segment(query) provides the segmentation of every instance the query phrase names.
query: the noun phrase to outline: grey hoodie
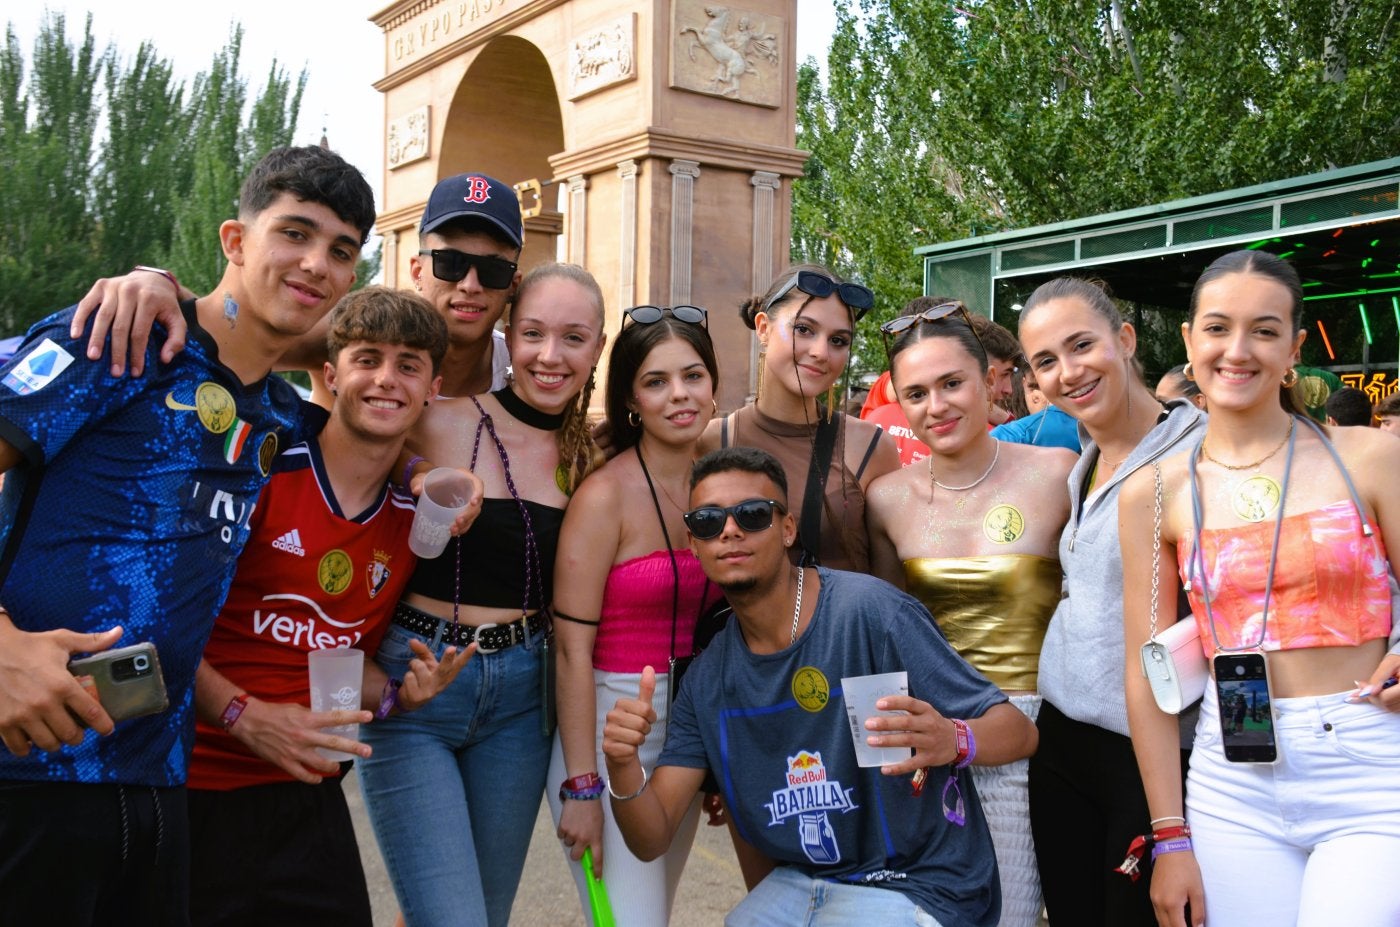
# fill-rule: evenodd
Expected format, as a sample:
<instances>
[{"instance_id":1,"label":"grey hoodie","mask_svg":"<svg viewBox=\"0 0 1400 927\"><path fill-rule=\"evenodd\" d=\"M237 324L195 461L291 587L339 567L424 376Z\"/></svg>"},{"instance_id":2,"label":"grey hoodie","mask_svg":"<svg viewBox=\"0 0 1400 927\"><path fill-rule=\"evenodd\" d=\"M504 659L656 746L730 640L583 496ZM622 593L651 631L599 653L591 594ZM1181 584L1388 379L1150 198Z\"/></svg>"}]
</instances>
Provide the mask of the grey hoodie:
<instances>
[{"instance_id":1,"label":"grey hoodie","mask_svg":"<svg viewBox=\"0 0 1400 927\"><path fill-rule=\"evenodd\" d=\"M1081 501L1084 487L1098 459L1097 448L1081 424L1080 431L1083 453L1068 478L1072 509L1058 547L1066 591L1053 616L1044 641L1039 664L1039 688L1042 696L1068 717L1127 736L1129 732L1124 687L1123 579L1118 526L1118 494L1124 480L1141 466L1193 448L1203 435L1205 415L1185 400L1173 400L1168 406L1169 414L1145 436L1110 480Z\"/></svg>"}]
</instances>

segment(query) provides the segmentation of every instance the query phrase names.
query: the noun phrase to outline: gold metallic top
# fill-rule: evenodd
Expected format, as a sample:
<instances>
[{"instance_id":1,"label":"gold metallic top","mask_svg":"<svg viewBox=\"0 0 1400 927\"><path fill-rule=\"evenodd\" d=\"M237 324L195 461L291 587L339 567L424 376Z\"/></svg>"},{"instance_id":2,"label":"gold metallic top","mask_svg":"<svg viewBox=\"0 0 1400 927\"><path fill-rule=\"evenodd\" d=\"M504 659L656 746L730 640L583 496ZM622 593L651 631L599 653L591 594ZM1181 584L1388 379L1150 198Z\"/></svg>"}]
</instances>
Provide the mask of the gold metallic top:
<instances>
[{"instance_id":1,"label":"gold metallic top","mask_svg":"<svg viewBox=\"0 0 1400 927\"><path fill-rule=\"evenodd\" d=\"M919 558L904 561L907 589L929 609L953 648L981 673L1004 690L1036 691L1039 654L1048 625L1061 596L1062 573L1058 561L1035 555L1011 554L955 558Z\"/></svg>"}]
</instances>

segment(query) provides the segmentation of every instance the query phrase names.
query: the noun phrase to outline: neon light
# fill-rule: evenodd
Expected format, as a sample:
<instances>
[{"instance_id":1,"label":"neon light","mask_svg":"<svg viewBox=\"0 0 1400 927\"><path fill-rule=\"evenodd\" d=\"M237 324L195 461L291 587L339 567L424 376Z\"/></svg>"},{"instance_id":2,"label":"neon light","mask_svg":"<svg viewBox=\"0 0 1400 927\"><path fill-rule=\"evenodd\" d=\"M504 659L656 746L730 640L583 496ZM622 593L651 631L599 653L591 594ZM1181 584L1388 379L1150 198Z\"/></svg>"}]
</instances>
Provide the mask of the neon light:
<instances>
[{"instance_id":1,"label":"neon light","mask_svg":"<svg viewBox=\"0 0 1400 927\"><path fill-rule=\"evenodd\" d=\"M1368 257L1363 259L1361 263L1361 268L1364 269L1368 267L1370 263L1372 263L1375 257Z\"/></svg>"},{"instance_id":2,"label":"neon light","mask_svg":"<svg viewBox=\"0 0 1400 927\"><path fill-rule=\"evenodd\" d=\"M1329 257L1337 253L1335 249L1330 249L1323 253L1322 257L1325 258Z\"/></svg>"},{"instance_id":3,"label":"neon light","mask_svg":"<svg viewBox=\"0 0 1400 927\"><path fill-rule=\"evenodd\" d=\"M1364 303L1358 303L1358 307L1362 322L1367 345L1373 344L1372 334L1370 329L1369 322Z\"/></svg>"},{"instance_id":4,"label":"neon light","mask_svg":"<svg viewBox=\"0 0 1400 927\"><path fill-rule=\"evenodd\" d=\"M1400 286L1380 289L1362 289L1350 292L1322 294L1304 297L1304 301L1313 301L1325 299L1329 300L1387 294L1400 292Z\"/></svg>"},{"instance_id":5,"label":"neon light","mask_svg":"<svg viewBox=\"0 0 1400 927\"><path fill-rule=\"evenodd\" d=\"M1375 248L1378 244L1380 239L1376 239L1369 242L1369 246Z\"/></svg>"},{"instance_id":6,"label":"neon light","mask_svg":"<svg viewBox=\"0 0 1400 927\"><path fill-rule=\"evenodd\" d=\"M1397 326L1397 332L1400 333L1400 297L1392 296L1392 305ZM1397 355L1397 371L1400 372L1400 352Z\"/></svg>"},{"instance_id":7,"label":"neon light","mask_svg":"<svg viewBox=\"0 0 1400 927\"><path fill-rule=\"evenodd\" d=\"M1341 227L1336 230L1331 236L1335 239L1341 237L1345 230L1345 227Z\"/></svg>"},{"instance_id":8,"label":"neon light","mask_svg":"<svg viewBox=\"0 0 1400 927\"><path fill-rule=\"evenodd\" d=\"M1291 250L1278 255L1279 259L1286 259L1296 253L1295 251Z\"/></svg>"},{"instance_id":9,"label":"neon light","mask_svg":"<svg viewBox=\"0 0 1400 927\"><path fill-rule=\"evenodd\" d=\"M1317 320L1317 325L1330 359L1335 361L1336 357L1326 331L1321 320Z\"/></svg>"}]
</instances>

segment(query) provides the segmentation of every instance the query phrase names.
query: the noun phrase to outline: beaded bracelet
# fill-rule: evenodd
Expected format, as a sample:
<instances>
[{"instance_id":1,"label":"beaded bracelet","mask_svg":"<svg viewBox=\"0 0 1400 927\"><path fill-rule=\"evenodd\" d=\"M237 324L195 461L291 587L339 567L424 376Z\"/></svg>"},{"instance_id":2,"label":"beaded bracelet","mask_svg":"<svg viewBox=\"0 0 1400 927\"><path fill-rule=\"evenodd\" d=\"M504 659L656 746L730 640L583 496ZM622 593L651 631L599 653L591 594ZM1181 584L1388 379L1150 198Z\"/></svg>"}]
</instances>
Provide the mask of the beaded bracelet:
<instances>
[{"instance_id":1,"label":"beaded bracelet","mask_svg":"<svg viewBox=\"0 0 1400 927\"><path fill-rule=\"evenodd\" d=\"M599 799L605 789L605 785L598 773L594 771L567 779L561 785L559 793L561 802L567 800L586 801Z\"/></svg>"}]
</instances>

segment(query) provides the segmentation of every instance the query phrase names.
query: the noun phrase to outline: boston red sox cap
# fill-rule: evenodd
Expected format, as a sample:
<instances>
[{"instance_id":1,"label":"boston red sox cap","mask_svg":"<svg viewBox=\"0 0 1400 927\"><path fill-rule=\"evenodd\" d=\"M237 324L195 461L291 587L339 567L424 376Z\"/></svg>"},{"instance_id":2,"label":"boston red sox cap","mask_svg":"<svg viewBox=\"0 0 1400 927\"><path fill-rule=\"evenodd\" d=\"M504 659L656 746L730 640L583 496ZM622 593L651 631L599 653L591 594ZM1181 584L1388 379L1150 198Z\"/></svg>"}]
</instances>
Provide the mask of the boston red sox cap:
<instances>
[{"instance_id":1,"label":"boston red sox cap","mask_svg":"<svg viewBox=\"0 0 1400 927\"><path fill-rule=\"evenodd\" d=\"M453 220L465 217L480 218L489 224L517 247L522 245L522 220L518 196L512 187L494 178L481 174L465 173L443 179L433 189L420 225L420 235L428 233Z\"/></svg>"}]
</instances>

